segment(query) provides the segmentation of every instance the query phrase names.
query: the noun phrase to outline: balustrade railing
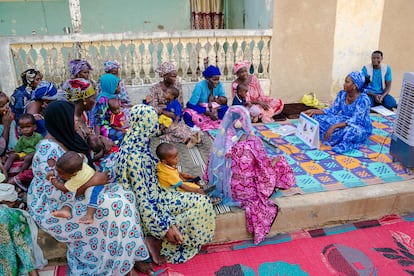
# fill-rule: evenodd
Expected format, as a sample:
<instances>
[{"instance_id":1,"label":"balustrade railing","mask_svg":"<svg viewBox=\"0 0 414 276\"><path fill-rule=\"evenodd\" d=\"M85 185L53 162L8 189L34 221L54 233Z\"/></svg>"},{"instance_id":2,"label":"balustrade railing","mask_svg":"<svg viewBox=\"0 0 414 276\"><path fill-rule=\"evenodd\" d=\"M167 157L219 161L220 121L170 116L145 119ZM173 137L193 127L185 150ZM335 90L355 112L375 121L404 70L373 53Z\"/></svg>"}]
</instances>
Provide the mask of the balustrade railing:
<instances>
[{"instance_id":1,"label":"balustrade railing","mask_svg":"<svg viewBox=\"0 0 414 276\"><path fill-rule=\"evenodd\" d=\"M197 31L142 33L88 34L73 34L58 36L3 37L0 48L9 47L10 59L12 63L10 74L14 74L12 79L16 82L20 81L19 73L28 68L35 68L43 72L46 79L59 85L70 76L68 61L77 58L87 59L94 69L91 73L91 78L97 80L104 71L103 64L106 60L117 60L121 65L121 77L127 85L136 85L153 83L160 79L154 71L163 61L172 61L178 67L178 77L183 81L193 82L199 80L204 69L204 58L208 57L210 63L218 66L221 70L223 80L231 80L235 78L232 71L233 63L239 60L249 60L252 64L250 71L259 77L265 79L269 78L271 30L203 30Z\"/></svg>"}]
</instances>

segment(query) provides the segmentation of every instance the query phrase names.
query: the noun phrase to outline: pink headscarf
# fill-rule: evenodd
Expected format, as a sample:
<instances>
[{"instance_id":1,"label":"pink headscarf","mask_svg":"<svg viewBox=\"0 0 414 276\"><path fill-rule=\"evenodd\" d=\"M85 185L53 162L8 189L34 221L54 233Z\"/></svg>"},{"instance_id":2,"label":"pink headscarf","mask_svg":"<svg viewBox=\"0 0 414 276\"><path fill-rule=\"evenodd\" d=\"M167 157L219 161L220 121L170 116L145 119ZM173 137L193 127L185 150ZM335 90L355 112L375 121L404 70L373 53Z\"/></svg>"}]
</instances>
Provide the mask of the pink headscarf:
<instances>
[{"instance_id":1,"label":"pink headscarf","mask_svg":"<svg viewBox=\"0 0 414 276\"><path fill-rule=\"evenodd\" d=\"M235 63L233 67L233 73L236 74L237 74L238 71L243 68L249 68L251 63L249 61L245 60L244 61L240 61Z\"/></svg>"}]
</instances>

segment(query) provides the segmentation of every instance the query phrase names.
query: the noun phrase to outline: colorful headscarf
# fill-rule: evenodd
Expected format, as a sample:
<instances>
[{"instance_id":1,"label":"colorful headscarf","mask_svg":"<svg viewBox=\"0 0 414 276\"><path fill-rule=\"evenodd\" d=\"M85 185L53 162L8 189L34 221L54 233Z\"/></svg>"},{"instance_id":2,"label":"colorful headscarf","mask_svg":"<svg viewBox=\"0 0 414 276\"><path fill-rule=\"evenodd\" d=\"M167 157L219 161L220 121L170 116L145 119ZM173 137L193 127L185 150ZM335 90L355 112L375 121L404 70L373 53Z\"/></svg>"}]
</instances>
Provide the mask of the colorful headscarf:
<instances>
[{"instance_id":1,"label":"colorful headscarf","mask_svg":"<svg viewBox=\"0 0 414 276\"><path fill-rule=\"evenodd\" d=\"M96 92L91 82L88 80L81 78L78 78L74 79L70 79L66 81L65 86L65 90L67 94L68 100L72 102L76 102L80 100L84 100L96 94Z\"/></svg>"},{"instance_id":2,"label":"colorful headscarf","mask_svg":"<svg viewBox=\"0 0 414 276\"><path fill-rule=\"evenodd\" d=\"M218 67L211 65L209 66L204 70L202 74L205 78L209 78L215 76L220 76L221 74L220 69Z\"/></svg>"},{"instance_id":3,"label":"colorful headscarf","mask_svg":"<svg viewBox=\"0 0 414 276\"><path fill-rule=\"evenodd\" d=\"M169 62L164 62L154 71L159 74L160 77L164 77L165 75L170 73L176 71L176 66Z\"/></svg>"},{"instance_id":4,"label":"colorful headscarf","mask_svg":"<svg viewBox=\"0 0 414 276\"><path fill-rule=\"evenodd\" d=\"M52 101L53 100L57 100L58 96L56 87L51 83L47 81L43 81L39 83L39 84L33 92L32 95L32 100L48 100Z\"/></svg>"},{"instance_id":5,"label":"colorful headscarf","mask_svg":"<svg viewBox=\"0 0 414 276\"><path fill-rule=\"evenodd\" d=\"M40 72L34 69L28 69L23 72L22 71L21 76L20 74L23 84L23 85L27 86L31 86L34 81L37 74L40 73Z\"/></svg>"},{"instance_id":6,"label":"colorful headscarf","mask_svg":"<svg viewBox=\"0 0 414 276\"><path fill-rule=\"evenodd\" d=\"M102 97L106 97L108 100L117 97L116 92L120 79L116 76L112 74L108 73L105 74L100 77L100 85L101 91L98 96L97 99L97 103Z\"/></svg>"},{"instance_id":7,"label":"colorful headscarf","mask_svg":"<svg viewBox=\"0 0 414 276\"><path fill-rule=\"evenodd\" d=\"M233 73L236 74L237 74L238 71L243 68L249 68L251 63L249 61L245 60L246 61L240 61L235 63L233 67Z\"/></svg>"},{"instance_id":8,"label":"colorful headscarf","mask_svg":"<svg viewBox=\"0 0 414 276\"><path fill-rule=\"evenodd\" d=\"M104 70L107 74L108 73L113 69L119 69L120 67L120 65L118 61L114 60L115 61L106 61L104 64Z\"/></svg>"},{"instance_id":9,"label":"colorful headscarf","mask_svg":"<svg viewBox=\"0 0 414 276\"><path fill-rule=\"evenodd\" d=\"M80 72L84 70L88 70L92 71L93 69L91 65L85 60L77 59L73 60L72 60L69 62L70 70L72 77L76 77Z\"/></svg>"},{"instance_id":10,"label":"colorful headscarf","mask_svg":"<svg viewBox=\"0 0 414 276\"><path fill-rule=\"evenodd\" d=\"M363 90L365 82L365 76L359 71L354 71L350 73L349 76L352 80L356 86L358 91L363 92Z\"/></svg>"},{"instance_id":11,"label":"colorful headscarf","mask_svg":"<svg viewBox=\"0 0 414 276\"><path fill-rule=\"evenodd\" d=\"M243 134L249 135L252 134L253 130L249 113L247 109L242 106L231 106L225 114L218 132L214 139L214 141L210 151L208 167L208 176L210 184L216 185L216 189L213 193L213 196L223 197L223 203L227 205L237 205L239 204L232 199L230 185L232 176L231 165L231 158L226 155L239 140Z\"/></svg>"}]
</instances>

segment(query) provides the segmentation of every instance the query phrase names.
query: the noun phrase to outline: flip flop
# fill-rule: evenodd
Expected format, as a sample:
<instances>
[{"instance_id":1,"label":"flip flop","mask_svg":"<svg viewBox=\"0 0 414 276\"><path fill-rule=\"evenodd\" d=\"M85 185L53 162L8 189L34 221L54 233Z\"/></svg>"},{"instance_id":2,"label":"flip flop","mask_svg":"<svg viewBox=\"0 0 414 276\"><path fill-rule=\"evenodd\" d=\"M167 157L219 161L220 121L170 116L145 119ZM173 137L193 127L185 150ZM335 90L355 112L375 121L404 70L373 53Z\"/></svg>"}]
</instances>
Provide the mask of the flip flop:
<instances>
[{"instance_id":1,"label":"flip flop","mask_svg":"<svg viewBox=\"0 0 414 276\"><path fill-rule=\"evenodd\" d=\"M220 197L210 197L211 202L213 206L215 206L221 203L222 202L222 198Z\"/></svg>"},{"instance_id":2,"label":"flip flop","mask_svg":"<svg viewBox=\"0 0 414 276\"><path fill-rule=\"evenodd\" d=\"M216 185L207 185L209 186L205 186L202 188L203 190L206 194L210 193L216 189Z\"/></svg>"}]
</instances>

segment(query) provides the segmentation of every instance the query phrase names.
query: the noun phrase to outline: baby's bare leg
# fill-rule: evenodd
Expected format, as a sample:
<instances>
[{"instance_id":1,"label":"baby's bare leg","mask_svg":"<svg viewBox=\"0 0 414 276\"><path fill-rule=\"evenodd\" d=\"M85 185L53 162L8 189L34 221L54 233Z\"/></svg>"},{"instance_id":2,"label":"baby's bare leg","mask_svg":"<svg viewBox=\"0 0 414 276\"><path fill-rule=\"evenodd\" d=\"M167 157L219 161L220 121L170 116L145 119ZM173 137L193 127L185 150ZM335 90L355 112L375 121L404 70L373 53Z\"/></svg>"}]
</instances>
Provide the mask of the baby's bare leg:
<instances>
[{"instance_id":1,"label":"baby's bare leg","mask_svg":"<svg viewBox=\"0 0 414 276\"><path fill-rule=\"evenodd\" d=\"M87 212L84 216L80 218L79 223L90 224L92 224L94 220L94 216L96 209L96 208L88 206L87 208Z\"/></svg>"},{"instance_id":2,"label":"baby's bare leg","mask_svg":"<svg viewBox=\"0 0 414 276\"><path fill-rule=\"evenodd\" d=\"M70 206L66 205L65 205L59 210L53 211L52 214L53 216L61 218L70 218L72 214L71 213L72 210Z\"/></svg>"}]
</instances>

